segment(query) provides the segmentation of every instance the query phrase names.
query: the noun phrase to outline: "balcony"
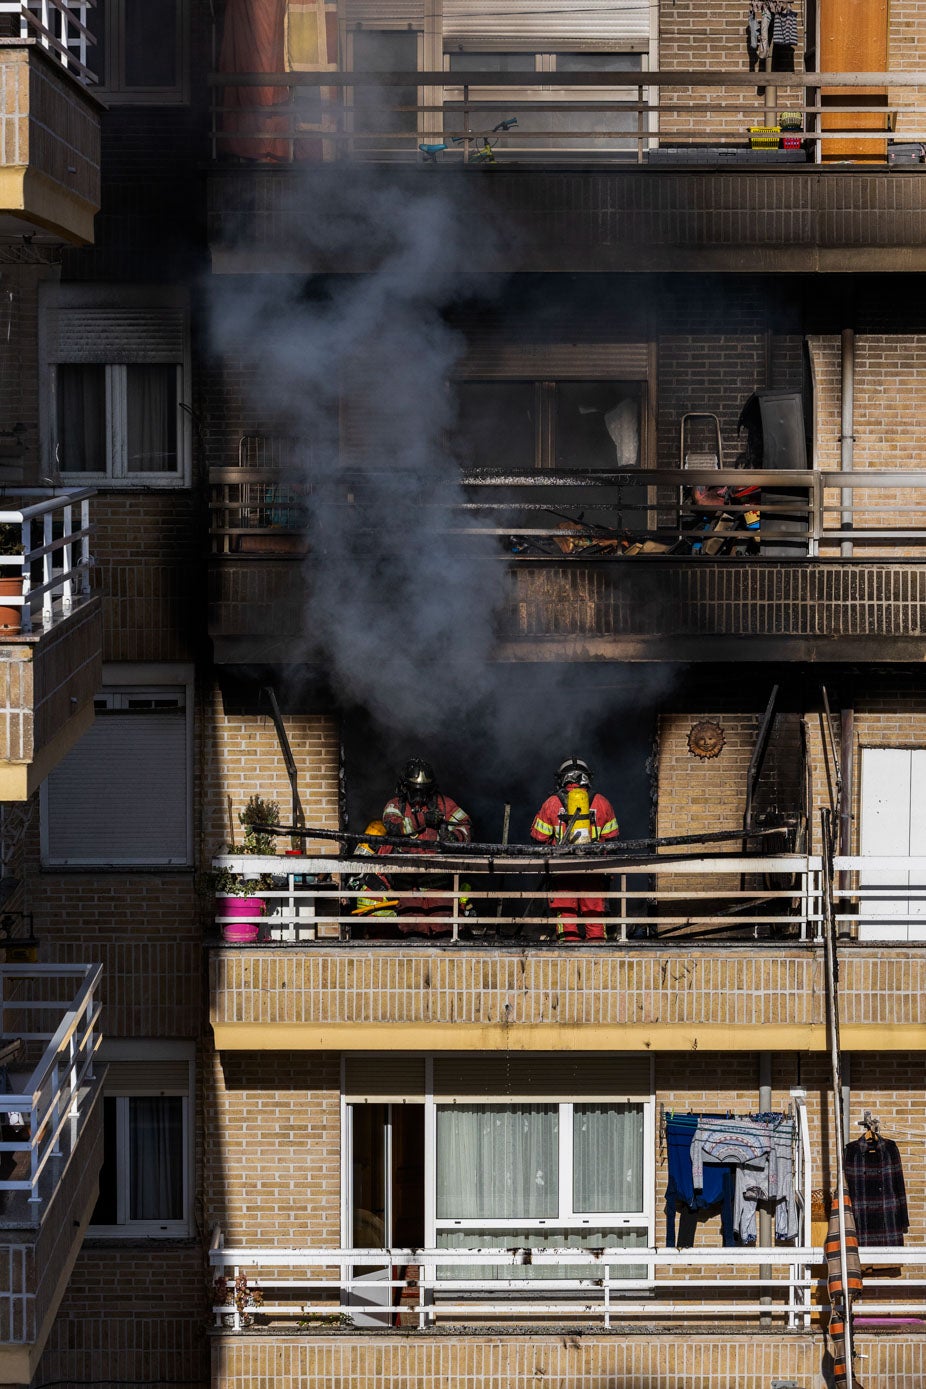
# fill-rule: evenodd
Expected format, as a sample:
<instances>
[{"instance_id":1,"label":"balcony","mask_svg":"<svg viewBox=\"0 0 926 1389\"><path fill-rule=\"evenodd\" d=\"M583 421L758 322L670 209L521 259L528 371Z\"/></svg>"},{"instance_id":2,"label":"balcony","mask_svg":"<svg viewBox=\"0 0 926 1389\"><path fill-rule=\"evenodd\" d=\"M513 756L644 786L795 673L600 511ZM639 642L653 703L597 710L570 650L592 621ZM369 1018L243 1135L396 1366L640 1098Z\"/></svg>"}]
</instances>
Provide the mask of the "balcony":
<instances>
[{"instance_id":1,"label":"balcony","mask_svg":"<svg viewBox=\"0 0 926 1389\"><path fill-rule=\"evenodd\" d=\"M0 497L0 549L0 610L0 801L26 801L87 728L93 717L93 700L102 683L102 631L100 599L90 594L90 489L56 490L19 489Z\"/></svg>"},{"instance_id":2,"label":"balcony","mask_svg":"<svg viewBox=\"0 0 926 1389\"><path fill-rule=\"evenodd\" d=\"M31 233L81 245L93 243L93 220L100 206L100 103L89 90L94 79L87 62L88 33L80 17L86 10L62 0L0 0L0 233L15 236Z\"/></svg>"},{"instance_id":3,"label":"balcony","mask_svg":"<svg viewBox=\"0 0 926 1389\"><path fill-rule=\"evenodd\" d=\"M7 1066L0 1098L0 1260L0 1371L6 1383L30 1383L85 1234L97 1196L102 1155L102 1106L98 1104L101 1077L94 1073L94 1056L100 1042L98 989L101 972L100 966L0 965L0 1020Z\"/></svg>"},{"instance_id":4,"label":"balcony","mask_svg":"<svg viewBox=\"0 0 926 1389\"><path fill-rule=\"evenodd\" d=\"M502 475L472 474L428 503L444 507L439 522L453 540L497 547L496 659L507 661L881 661L891 663L918 661L926 628L926 473L866 470L638 470L623 473ZM274 466L212 468L209 627L218 663L288 662L310 620L305 556L334 508L341 528L349 507L353 530L380 524L377 516L364 520L363 476L347 477L341 491L310 488ZM757 505L754 497L724 506L724 531L691 500L692 486L761 487L760 529L749 528L746 514ZM555 519L590 514L597 519L583 523Z\"/></svg>"},{"instance_id":5,"label":"balcony","mask_svg":"<svg viewBox=\"0 0 926 1389\"><path fill-rule=\"evenodd\" d=\"M524 855L428 856L427 865L404 856L400 881L369 885L371 858L230 856L213 861L254 886L253 895L217 901L217 939L209 944L211 1022L218 1049L405 1050L826 1051L823 860L813 855L760 853L643 857L630 853L553 858L525 848ZM839 1000L842 1046L856 1051L918 1049L926 1017L926 860L838 857L833 870L844 875L832 911L841 951ZM578 864L605 901L607 941L565 945L556 942L545 875Z\"/></svg>"},{"instance_id":6,"label":"balcony","mask_svg":"<svg viewBox=\"0 0 926 1389\"><path fill-rule=\"evenodd\" d=\"M396 181L410 198L437 187L455 202L463 246L479 245L481 271L729 271L733 272L910 271L926 267L919 227L926 204L924 167L915 152L926 133L919 93L922 73L763 73L761 88L751 72L611 71L531 73L482 71L473 71L213 73L213 172L210 179L209 235L215 271L360 271L372 269L374 253L366 247L315 244L304 217L306 192L321 205L337 199L345 163L368 165L368 179ZM505 226L505 236L485 237L486 214Z\"/></svg>"}]
</instances>

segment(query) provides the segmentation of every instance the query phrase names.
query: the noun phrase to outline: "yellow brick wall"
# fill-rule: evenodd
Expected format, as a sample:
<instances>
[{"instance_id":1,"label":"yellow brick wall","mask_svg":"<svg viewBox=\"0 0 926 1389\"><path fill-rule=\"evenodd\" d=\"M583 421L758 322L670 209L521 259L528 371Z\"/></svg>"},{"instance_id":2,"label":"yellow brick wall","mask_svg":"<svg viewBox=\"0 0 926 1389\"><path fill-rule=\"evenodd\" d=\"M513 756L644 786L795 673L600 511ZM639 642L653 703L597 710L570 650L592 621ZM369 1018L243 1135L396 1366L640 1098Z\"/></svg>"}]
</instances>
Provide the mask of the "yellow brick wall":
<instances>
[{"instance_id":1,"label":"yellow brick wall","mask_svg":"<svg viewBox=\"0 0 926 1389\"><path fill-rule=\"evenodd\" d=\"M291 790L274 725L268 715L231 715L224 712L220 692L215 688L205 699L203 726L203 792L201 853L205 862L232 838L240 845L243 833L237 817L253 793L279 803L281 823L291 823ZM337 719L323 715L284 716L284 724L298 770L298 785L307 824L332 829L338 828L340 743ZM315 841L312 852L331 852L336 848L329 842ZM289 847L288 840L279 839L280 852Z\"/></svg>"},{"instance_id":2,"label":"yellow brick wall","mask_svg":"<svg viewBox=\"0 0 926 1389\"><path fill-rule=\"evenodd\" d=\"M748 72L748 59L745 28L748 6L729 0L706 6L695 0L674 0L673 4L660 4L660 70L721 71ZM701 144L712 143L704 132L720 132L735 143L746 143L749 125L765 125L764 97L751 86L701 89L670 88L662 97L660 126L664 137L679 138ZM775 110L792 109L803 96L799 89L781 89L773 99ZM795 54L795 67L800 72L803 62L803 6L798 4L799 42ZM704 108L693 112L672 110L674 104Z\"/></svg>"},{"instance_id":3,"label":"yellow brick wall","mask_svg":"<svg viewBox=\"0 0 926 1389\"><path fill-rule=\"evenodd\" d=\"M853 430L855 438L853 464L854 470L910 470L926 444L926 424L921 407L922 376L926 365L926 334L859 335L855 338L854 423ZM815 466L820 470L839 469L841 424L840 339L838 335L808 337L814 376L814 416ZM906 522L904 509L915 503L915 494L903 489L874 490L857 488L852 493L855 527L903 527ZM828 511L826 525L831 528L839 522L840 491L833 489L824 494ZM891 547L866 544L855 551L865 558L916 552ZM821 547L821 555L839 554L838 546Z\"/></svg>"}]
</instances>

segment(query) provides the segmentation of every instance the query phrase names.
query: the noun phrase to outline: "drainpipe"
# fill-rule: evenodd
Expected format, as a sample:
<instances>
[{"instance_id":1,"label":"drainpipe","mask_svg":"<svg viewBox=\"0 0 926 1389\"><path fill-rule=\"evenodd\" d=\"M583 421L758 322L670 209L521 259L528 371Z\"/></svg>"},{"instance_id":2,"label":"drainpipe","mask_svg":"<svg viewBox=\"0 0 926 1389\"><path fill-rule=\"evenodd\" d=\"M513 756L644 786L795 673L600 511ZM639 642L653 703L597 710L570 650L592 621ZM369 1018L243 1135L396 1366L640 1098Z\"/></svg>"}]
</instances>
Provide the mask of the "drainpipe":
<instances>
[{"instance_id":1,"label":"drainpipe","mask_svg":"<svg viewBox=\"0 0 926 1389\"><path fill-rule=\"evenodd\" d=\"M841 403L840 466L842 472L852 472L854 465L854 388L855 366L855 337L853 328L843 328L841 335ZM853 529L853 496L851 488L844 488L841 492L841 530ZM852 541L843 541L840 550L842 557L851 557L853 553Z\"/></svg>"},{"instance_id":2,"label":"drainpipe","mask_svg":"<svg viewBox=\"0 0 926 1389\"><path fill-rule=\"evenodd\" d=\"M848 856L852 853L852 810L854 795L854 708L843 708L840 712L840 757L842 773L842 785L839 807L838 850L841 855ZM838 886L842 894L848 894L851 889L851 874L844 870L839 874ZM851 934L848 924L843 924L841 934L848 938Z\"/></svg>"},{"instance_id":3,"label":"drainpipe","mask_svg":"<svg viewBox=\"0 0 926 1389\"><path fill-rule=\"evenodd\" d=\"M759 1082L759 1113L770 1113L772 1104L772 1062L771 1053L760 1052L758 1058ZM758 1213L758 1242L761 1247L769 1247L773 1242L773 1225L771 1213L761 1209ZM774 1275L772 1265L764 1264L759 1267L759 1280L771 1280ZM762 1325L771 1324L771 1313L763 1311L760 1315ZM760 1296L760 1305L770 1305L773 1297L769 1293Z\"/></svg>"}]
</instances>

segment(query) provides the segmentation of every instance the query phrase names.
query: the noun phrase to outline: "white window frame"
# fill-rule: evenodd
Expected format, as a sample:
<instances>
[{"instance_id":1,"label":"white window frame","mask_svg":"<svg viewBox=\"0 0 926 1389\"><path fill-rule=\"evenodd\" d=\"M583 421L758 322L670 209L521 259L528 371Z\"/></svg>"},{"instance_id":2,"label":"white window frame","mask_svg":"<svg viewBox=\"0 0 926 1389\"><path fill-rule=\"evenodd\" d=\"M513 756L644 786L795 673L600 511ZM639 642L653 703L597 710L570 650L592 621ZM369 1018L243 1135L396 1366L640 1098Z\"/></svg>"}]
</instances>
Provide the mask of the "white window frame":
<instances>
[{"instance_id":1,"label":"white window frame","mask_svg":"<svg viewBox=\"0 0 926 1389\"><path fill-rule=\"evenodd\" d=\"M193 1120L195 1112L195 1042L134 1039L102 1042L98 1058L104 1066L108 1061L143 1061L147 1063L185 1061L189 1080L183 1089L171 1084L163 1088L129 1088L104 1078L101 1103L107 1098L126 1102L117 1106L117 1211L121 1217L115 1225L88 1224L86 1239L187 1239L194 1233L193 1210L195 1139ZM183 1149L183 1219L170 1221L130 1220L127 1216L130 1175L129 1156L128 1101L133 1098L174 1097L182 1097Z\"/></svg>"},{"instance_id":2,"label":"white window frame","mask_svg":"<svg viewBox=\"0 0 926 1389\"><path fill-rule=\"evenodd\" d=\"M143 871L150 868L189 868L193 862L193 821L194 679L192 666L127 663L103 666L103 685L96 699L121 698L142 695L183 695L185 727L185 776L184 799L186 814L185 856L183 863L161 859L142 860L131 864L122 863L114 864L98 857L65 860L52 857L49 836L48 793L47 779L43 781L40 790L40 850L42 866L57 871L109 868L122 872Z\"/></svg>"},{"instance_id":3,"label":"white window frame","mask_svg":"<svg viewBox=\"0 0 926 1389\"><path fill-rule=\"evenodd\" d=\"M68 484L136 490L186 489L192 485L192 424L191 415L192 383L189 308L186 294L166 287L116 286L54 285L43 294L39 326L39 345L45 406L41 418L41 442L43 466L47 476L61 479ZM167 359L132 362L97 362L61 360L50 345L46 316L49 312L78 310L82 308L109 310L114 314L138 312L183 311L182 360L174 363ZM130 473L127 466L127 365L172 365L177 371L176 428L178 464L176 471ZM58 366L102 366L105 373L105 467L95 471L67 471L60 468L58 444Z\"/></svg>"},{"instance_id":4,"label":"white window frame","mask_svg":"<svg viewBox=\"0 0 926 1389\"><path fill-rule=\"evenodd\" d=\"M96 90L101 97L112 105L184 105L190 102L189 54L190 0L177 0L177 31L175 35L178 80L175 84L165 87L130 87L125 84L125 0L103 0L102 11L105 71L98 72L100 86ZM93 67L93 48L89 65Z\"/></svg>"},{"instance_id":5,"label":"white window frame","mask_svg":"<svg viewBox=\"0 0 926 1389\"><path fill-rule=\"evenodd\" d=\"M649 1090L646 1094L564 1100L557 1095L539 1094L529 1100L504 1097L479 1099L479 1104L504 1108L527 1103L559 1107L559 1215L541 1218L493 1220L437 1218L437 1117L439 1108L452 1108L454 1101L445 1096L435 1097L433 1057L426 1057L424 1095L408 1103L423 1103L425 1152L424 1201L425 1245L435 1249L438 1233L448 1230L550 1230L560 1240L572 1230L608 1227L619 1233L624 1230L640 1230L647 1242L640 1250L641 1263L647 1248L655 1248L655 1099L653 1058L649 1056ZM573 1209L573 1126L575 1105L603 1105L640 1104L643 1110L643 1202L641 1212L576 1213ZM346 1095L346 1067L342 1056L341 1081L341 1242L343 1249L351 1246L353 1201L352 1180L353 1166L351 1109L356 1105L367 1102L394 1104L398 1101L357 1101ZM614 1291L651 1288L652 1278L622 1279ZM513 1291L515 1296L537 1291L537 1284L525 1279L524 1286ZM459 1103L471 1103L470 1099L461 1097Z\"/></svg>"}]
</instances>

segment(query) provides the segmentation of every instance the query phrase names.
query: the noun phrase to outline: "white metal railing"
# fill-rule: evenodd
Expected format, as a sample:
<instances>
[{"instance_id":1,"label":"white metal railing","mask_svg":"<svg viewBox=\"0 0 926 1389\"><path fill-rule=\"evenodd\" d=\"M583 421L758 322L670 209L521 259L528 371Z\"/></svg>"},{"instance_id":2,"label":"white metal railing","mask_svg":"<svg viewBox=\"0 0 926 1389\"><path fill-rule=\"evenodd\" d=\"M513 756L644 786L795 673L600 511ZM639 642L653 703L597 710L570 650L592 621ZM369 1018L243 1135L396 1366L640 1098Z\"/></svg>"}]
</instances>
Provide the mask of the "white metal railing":
<instances>
[{"instance_id":1,"label":"white metal railing","mask_svg":"<svg viewBox=\"0 0 926 1389\"><path fill-rule=\"evenodd\" d=\"M441 513L437 520L451 533L499 539L508 553L529 558L549 553L555 557L634 554L637 542L650 542L646 553L671 551L684 539L700 554L698 543L722 515L725 528L717 532L727 550L759 545L763 556L798 561L822 554L838 559L845 542L851 542L856 559L877 547L883 556L921 556L926 548L926 472L917 470L751 470L693 469L638 469L628 472L509 474L503 470L463 474L442 492L433 488L421 504ZM352 512L352 525L363 527L364 473L347 471L324 485L310 484L295 447L286 469L250 462L209 470L212 553L230 555L241 553L260 535L305 532L311 507L314 527L324 529L327 512ZM696 484L732 490L757 486L762 494L730 499L711 511L693 501L691 490ZM563 525L563 519L591 510L596 520ZM744 514L759 509L759 529L746 526Z\"/></svg>"},{"instance_id":2,"label":"white metal railing","mask_svg":"<svg viewBox=\"0 0 926 1389\"><path fill-rule=\"evenodd\" d=\"M0 1181L0 1192L28 1192L28 1201L37 1214L41 1199L38 1185L52 1159L62 1156L65 1125L79 1121L79 1095L93 1077L94 1056L101 1040L99 1028L100 1006L98 991L103 968L99 965L71 966L28 964L0 966L0 1034L5 1039L22 1039L28 1056L42 1046L41 1057L23 1080L0 1087L0 1113L20 1115L25 1127L24 1137L0 1142L0 1152L29 1154L29 1174ZM42 997L42 992L61 993L61 981L68 984L68 1002Z\"/></svg>"},{"instance_id":3,"label":"white metal railing","mask_svg":"<svg viewBox=\"0 0 926 1389\"><path fill-rule=\"evenodd\" d=\"M21 592L3 599L4 604L22 609L22 630L30 633L38 616L46 630L59 618L68 615L77 599L90 594L90 500L95 494L94 490L85 488L48 491L40 489L17 489L15 495L0 495L0 524L20 528L22 553L0 553L0 577L21 577ZM15 508L5 503L15 501L20 504Z\"/></svg>"},{"instance_id":4,"label":"white metal railing","mask_svg":"<svg viewBox=\"0 0 926 1389\"><path fill-rule=\"evenodd\" d=\"M445 933L453 939L493 936L528 940L555 936L555 913L547 904L556 891L556 872L586 873L588 894L605 899L604 921L609 938L623 942L648 935L751 938L779 935L806 942L822 939L822 859L812 855L720 855L675 859L659 857L597 860L564 856L454 857L451 850L439 856L408 855L340 857L224 855L213 859L213 869L230 871L239 881L240 894L257 904L251 910L218 892L215 921L220 930L245 923L258 927L262 940L302 941L396 935L396 931ZM388 886L350 881L373 873L385 876ZM228 909L229 900L236 902L233 915Z\"/></svg>"},{"instance_id":5,"label":"white metal railing","mask_svg":"<svg viewBox=\"0 0 926 1389\"><path fill-rule=\"evenodd\" d=\"M244 1330L258 1313L262 1321L295 1321L301 1329L312 1330L312 1323L335 1317L350 1326L353 1312L362 1326L395 1325L398 1312L414 1315L420 1327L503 1316L521 1322L554 1320L595 1321L608 1328L615 1320L696 1321L719 1317L753 1321L772 1317L791 1327L807 1327L825 1311L826 1285L823 1249L811 1246L739 1249L603 1248L458 1249L224 1248L220 1231L215 1233L209 1259L216 1276L216 1297L212 1309L216 1325ZM876 1287L852 1300L854 1315L905 1316L926 1314L926 1248L861 1248L862 1264L908 1266L907 1274L878 1280ZM468 1266L492 1267L496 1275L461 1279L459 1270ZM554 1277L517 1278L516 1270L525 1267L552 1270ZM625 1290L629 1275L646 1289ZM566 1267L572 1276L555 1276ZM441 1276L449 1267L457 1276Z\"/></svg>"},{"instance_id":6,"label":"white metal railing","mask_svg":"<svg viewBox=\"0 0 926 1389\"><path fill-rule=\"evenodd\" d=\"M863 940L906 943L926 941L926 856L854 855L834 858L834 871L839 876L834 917L839 933Z\"/></svg>"},{"instance_id":7,"label":"white metal railing","mask_svg":"<svg viewBox=\"0 0 926 1389\"><path fill-rule=\"evenodd\" d=\"M0 0L0 15L9 15L19 19L19 38L34 39L65 68L85 84L96 83L97 79L89 64L89 49L97 40L88 27L88 12L96 6L97 0Z\"/></svg>"},{"instance_id":8,"label":"white metal railing","mask_svg":"<svg viewBox=\"0 0 926 1389\"><path fill-rule=\"evenodd\" d=\"M918 103L919 90L926 85L926 72L776 73L737 71L597 71L510 73L480 71L476 54L468 71L211 73L213 156L233 154L262 158L269 142L274 159L358 158L477 164L494 161L585 159L642 162L676 148L714 147L732 157L740 145L748 154L780 152L796 160L884 160L887 141L898 138L905 143L926 142L926 113ZM376 125L364 126L364 111L375 105ZM375 102L363 104L363 92L375 90ZM778 118L783 111L793 118L790 130ZM263 95L272 88L279 95L271 105Z\"/></svg>"}]
</instances>

